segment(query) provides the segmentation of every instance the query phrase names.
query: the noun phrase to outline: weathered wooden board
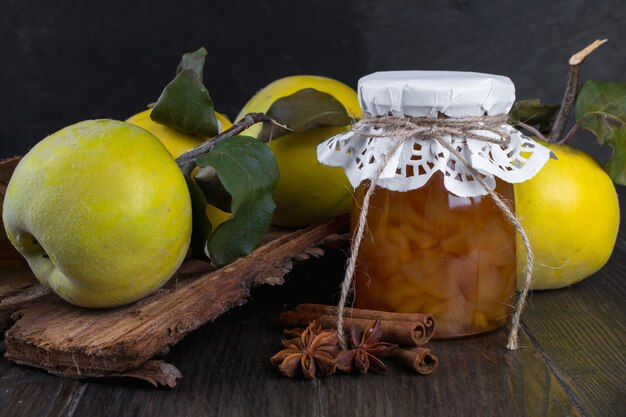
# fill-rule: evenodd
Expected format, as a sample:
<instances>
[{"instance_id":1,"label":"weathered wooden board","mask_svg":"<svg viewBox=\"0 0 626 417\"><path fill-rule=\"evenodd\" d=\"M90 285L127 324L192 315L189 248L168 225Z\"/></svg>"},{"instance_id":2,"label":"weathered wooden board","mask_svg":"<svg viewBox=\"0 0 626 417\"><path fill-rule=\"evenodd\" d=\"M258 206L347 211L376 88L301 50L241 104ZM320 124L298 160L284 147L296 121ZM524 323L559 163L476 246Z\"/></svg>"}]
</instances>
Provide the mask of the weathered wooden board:
<instances>
[{"instance_id":1,"label":"weathered wooden board","mask_svg":"<svg viewBox=\"0 0 626 417\"><path fill-rule=\"evenodd\" d=\"M285 233L262 246L249 255L221 269L212 270L203 262L189 261L183 266L176 282L153 295L128 306L105 310L94 310L74 307L54 294L49 294L23 306L12 315L16 322L5 334L6 357L16 362L43 368L58 375L77 377L91 377L124 372L137 368L153 356L164 353L187 334L231 308L244 303L251 287L263 284L277 285L283 283L283 277L292 267L294 260L303 260L323 254L324 241L345 229L345 219L305 229Z\"/></svg>"},{"instance_id":2,"label":"weathered wooden board","mask_svg":"<svg viewBox=\"0 0 626 417\"><path fill-rule=\"evenodd\" d=\"M6 330L12 323L11 315L26 304L34 301L45 295L50 293L50 290L40 285L30 270L24 269L8 269L0 270L0 332Z\"/></svg>"}]
</instances>

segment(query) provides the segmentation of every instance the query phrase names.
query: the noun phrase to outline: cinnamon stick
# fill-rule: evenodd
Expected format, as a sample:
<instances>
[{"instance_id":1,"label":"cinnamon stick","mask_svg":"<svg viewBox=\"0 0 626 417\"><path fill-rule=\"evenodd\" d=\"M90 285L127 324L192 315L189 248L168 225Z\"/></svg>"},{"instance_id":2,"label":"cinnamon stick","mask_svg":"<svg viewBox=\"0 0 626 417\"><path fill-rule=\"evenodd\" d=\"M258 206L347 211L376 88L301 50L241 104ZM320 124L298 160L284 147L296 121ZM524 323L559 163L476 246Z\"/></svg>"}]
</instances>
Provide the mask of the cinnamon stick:
<instances>
[{"instance_id":1,"label":"cinnamon stick","mask_svg":"<svg viewBox=\"0 0 626 417\"><path fill-rule=\"evenodd\" d=\"M344 312L345 316L374 320L409 321L419 321L424 323L429 327L434 327L434 322L432 314L416 313L401 313L373 310L345 307ZM320 304L304 303L295 307L294 311L309 312L315 312L326 315L337 315L337 308L338 307Z\"/></svg>"},{"instance_id":2,"label":"cinnamon stick","mask_svg":"<svg viewBox=\"0 0 626 417\"><path fill-rule=\"evenodd\" d=\"M394 316L399 313L380 312L371 310L347 309L344 318L346 328L356 327L362 332L375 320L381 320L381 340L401 345L419 346L428 342L432 336L434 328L434 322L431 315L413 314ZM279 320L284 327L306 327L311 321L317 320L323 328L334 328L337 318L334 307L315 305L302 305L297 307L295 311L281 312Z\"/></svg>"},{"instance_id":3,"label":"cinnamon stick","mask_svg":"<svg viewBox=\"0 0 626 417\"><path fill-rule=\"evenodd\" d=\"M380 320L381 322L394 321L412 322L414 326L412 331L413 335L412 338L416 346L422 345L428 342L434 334L435 326L434 318L431 314L415 313L401 313L373 310L346 307L344 310L344 321L346 317L373 320ZM300 304L294 310L299 311L316 312L323 315L337 316L337 307L318 304Z\"/></svg>"},{"instance_id":4,"label":"cinnamon stick","mask_svg":"<svg viewBox=\"0 0 626 417\"><path fill-rule=\"evenodd\" d=\"M439 361L435 355L431 353L431 350L423 347L416 347L411 349L397 348L392 351L391 357L395 360L403 364L422 375L426 375L432 373L438 367Z\"/></svg>"}]
</instances>

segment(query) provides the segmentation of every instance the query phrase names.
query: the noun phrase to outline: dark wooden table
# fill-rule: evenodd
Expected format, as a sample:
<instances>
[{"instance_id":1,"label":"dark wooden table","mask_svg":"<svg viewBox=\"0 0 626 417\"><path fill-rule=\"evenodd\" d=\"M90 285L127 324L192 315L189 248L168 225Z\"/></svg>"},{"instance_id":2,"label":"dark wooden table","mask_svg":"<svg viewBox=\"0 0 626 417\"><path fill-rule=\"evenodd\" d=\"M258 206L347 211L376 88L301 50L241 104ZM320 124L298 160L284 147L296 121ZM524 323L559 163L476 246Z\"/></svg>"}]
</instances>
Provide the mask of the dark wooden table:
<instances>
[{"instance_id":1,"label":"dark wooden table","mask_svg":"<svg viewBox=\"0 0 626 417\"><path fill-rule=\"evenodd\" d=\"M233 310L188 336L167 354L167 360L181 370L183 378L175 389L156 389L147 384L121 379L83 381L59 378L39 370L16 365L0 358L0 417L63 416L346 416L604 416L626 416L626 380L625 337L626 221L622 223L613 256L602 270L585 281L567 289L534 293L524 314L520 349L514 353L505 349L506 329L483 336L461 340L430 343L440 360L440 368L431 376L417 376L390 362L387 375L340 375L311 382L285 379L269 364L269 357L280 348L281 335L277 321L278 312L301 302L334 302L345 256L339 251L328 253L324 258L299 267L290 274L284 287L259 287L247 305ZM621 214L626 213L623 197Z\"/></svg>"}]
</instances>

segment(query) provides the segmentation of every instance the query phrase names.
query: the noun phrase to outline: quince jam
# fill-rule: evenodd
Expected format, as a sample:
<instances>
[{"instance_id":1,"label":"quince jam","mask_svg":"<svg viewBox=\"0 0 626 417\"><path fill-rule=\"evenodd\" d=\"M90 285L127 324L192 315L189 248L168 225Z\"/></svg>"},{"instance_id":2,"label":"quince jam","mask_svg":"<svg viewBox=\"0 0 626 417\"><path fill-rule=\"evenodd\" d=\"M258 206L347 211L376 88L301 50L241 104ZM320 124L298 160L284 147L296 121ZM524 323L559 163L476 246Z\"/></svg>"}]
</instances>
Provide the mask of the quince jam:
<instances>
[{"instance_id":1,"label":"quince jam","mask_svg":"<svg viewBox=\"0 0 626 417\"><path fill-rule=\"evenodd\" d=\"M512 308L516 278L516 237L515 230L489 196L463 198L453 195L443 185L443 174L437 171L423 187L405 192L397 192L377 187L371 198L367 219L367 228L360 247L355 275L355 303L357 307L397 312L433 314L436 323L435 338L460 337L489 331L505 325ZM370 183L363 183L357 190L351 218L352 232L356 227L365 191ZM496 191L506 200L513 201L513 185L496 178Z\"/></svg>"}]
</instances>

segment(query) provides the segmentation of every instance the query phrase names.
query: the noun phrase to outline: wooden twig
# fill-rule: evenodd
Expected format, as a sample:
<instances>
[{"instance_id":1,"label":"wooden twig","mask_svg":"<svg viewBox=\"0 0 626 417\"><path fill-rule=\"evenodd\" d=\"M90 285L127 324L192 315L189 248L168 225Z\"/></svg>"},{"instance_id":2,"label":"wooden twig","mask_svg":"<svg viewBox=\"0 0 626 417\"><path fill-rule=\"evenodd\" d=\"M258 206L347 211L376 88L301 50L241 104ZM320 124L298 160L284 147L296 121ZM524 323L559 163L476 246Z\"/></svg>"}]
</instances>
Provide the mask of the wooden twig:
<instances>
[{"instance_id":1,"label":"wooden twig","mask_svg":"<svg viewBox=\"0 0 626 417\"><path fill-rule=\"evenodd\" d=\"M552 131L547 140L552 143L559 143L564 133L572 109L573 109L580 82L580 66L587 56L588 56L600 46L605 43L607 39L602 40L597 40L572 56L569 61L570 69L569 77L564 97L559 111L556 118Z\"/></svg>"}]
</instances>

